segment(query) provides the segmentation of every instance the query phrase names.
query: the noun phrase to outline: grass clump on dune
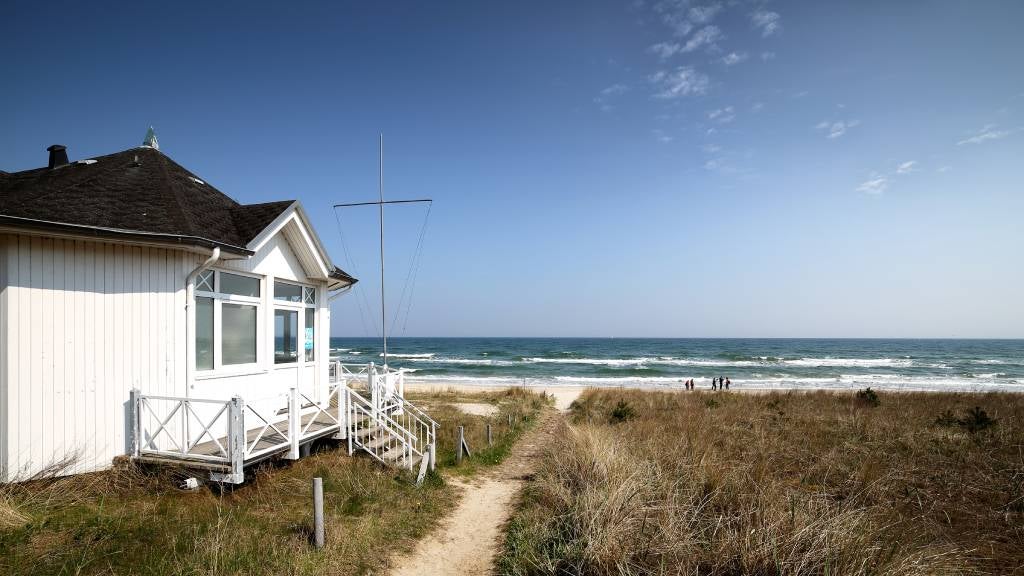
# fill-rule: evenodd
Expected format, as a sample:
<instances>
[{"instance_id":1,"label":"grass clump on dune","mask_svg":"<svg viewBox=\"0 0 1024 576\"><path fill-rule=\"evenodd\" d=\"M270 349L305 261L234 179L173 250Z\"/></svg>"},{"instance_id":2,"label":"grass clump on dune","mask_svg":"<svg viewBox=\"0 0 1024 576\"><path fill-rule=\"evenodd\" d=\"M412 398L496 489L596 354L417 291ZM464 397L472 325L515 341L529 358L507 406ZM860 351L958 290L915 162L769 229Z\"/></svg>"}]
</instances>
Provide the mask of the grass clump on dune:
<instances>
[{"instance_id":1,"label":"grass clump on dune","mask_svg":"<svg viewBox=\"0 0 1024 576\"><path fill-rule=\"evenodd\" d=\"M573 407L571 419L544 460L535 481L524 493L520 510L509 525L500 567L504 574L758 574L859 575L1008 574L1024 572L1024 427L1024 397L1014 395L878 394L874 402L852 394L813 393L725 394L590 390ZM625 421L614 417L625 403L636 415ZM954 426L938 423L945 412L956 415Z\"/></svg>"}]
</instances>

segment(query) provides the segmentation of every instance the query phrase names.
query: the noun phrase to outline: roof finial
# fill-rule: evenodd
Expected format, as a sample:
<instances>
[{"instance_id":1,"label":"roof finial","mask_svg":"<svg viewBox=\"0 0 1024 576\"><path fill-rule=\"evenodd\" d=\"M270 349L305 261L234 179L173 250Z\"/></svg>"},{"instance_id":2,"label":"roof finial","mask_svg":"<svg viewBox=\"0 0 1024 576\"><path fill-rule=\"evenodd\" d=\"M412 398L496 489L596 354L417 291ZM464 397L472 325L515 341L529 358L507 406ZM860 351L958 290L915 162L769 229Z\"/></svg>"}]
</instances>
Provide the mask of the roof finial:
<instances>
[{"instance_id":1,"label":"roof finial","mask_svg":"<svg viewBox=\"0 0 1024 576\"><path fill-rule=\"evenodd\" d=\"M157 138L153 127L151 125L147 131L146 135L144 139L143 146L147 146L159 150L159 146Z\"/></svg>"}]
</instances>

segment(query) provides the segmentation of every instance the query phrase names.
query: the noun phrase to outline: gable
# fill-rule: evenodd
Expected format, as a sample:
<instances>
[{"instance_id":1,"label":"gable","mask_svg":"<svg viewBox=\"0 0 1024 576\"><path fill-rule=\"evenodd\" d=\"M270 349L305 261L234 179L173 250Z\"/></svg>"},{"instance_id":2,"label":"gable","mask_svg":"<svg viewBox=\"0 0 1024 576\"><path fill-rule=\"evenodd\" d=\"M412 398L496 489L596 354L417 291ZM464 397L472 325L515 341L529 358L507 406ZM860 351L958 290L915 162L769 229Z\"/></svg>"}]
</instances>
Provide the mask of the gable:
<instances>
[{"instance_id":1,"label":"gable","mask_svg":"<svg viewBox=\"0 0 1024 576\"><path fill-rule=\"evenodd\" d=\"M252 256L244 260L230 260L222 262L222 267L264 275L271 275L275 277L299 282L308 283L323 280L308 274L305 268L293 249L289 241L284 234L278 234L273 236Z\"/></svg>"},{"instance_id":2,"label":"gable","mask_svg":"<svg viewBox=\"0 0 1024 576\"><path fill-rule=\"evenodd\" d=\"M292 255L308 279L315 280L330 280L335 268L308 220L300 204L296 201L250 242L246 247L259 255L268 247L281 247L281 241L274 242L277 237L284 240Z\"/></svg>"}]
</instances>

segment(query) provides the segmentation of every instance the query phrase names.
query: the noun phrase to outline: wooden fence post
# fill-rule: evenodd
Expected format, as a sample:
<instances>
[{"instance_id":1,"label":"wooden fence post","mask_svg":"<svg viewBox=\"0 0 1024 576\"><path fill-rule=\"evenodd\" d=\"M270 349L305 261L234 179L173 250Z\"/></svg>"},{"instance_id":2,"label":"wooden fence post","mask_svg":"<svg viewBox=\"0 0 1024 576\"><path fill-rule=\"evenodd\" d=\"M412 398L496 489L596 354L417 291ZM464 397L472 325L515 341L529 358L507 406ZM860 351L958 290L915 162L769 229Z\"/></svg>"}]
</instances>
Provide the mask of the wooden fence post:
<instances>
[{"instance_id":1,"label":"wooden fence post","mask_svg":"<svg viewBox=\"0 0 1024 576\"><path fill-rule=\"evenodd\" d=\"M492 435L492 428L490 423L488 423L486 427L487 439L488 446L493 446Z\"/></svg>"},{"instance_id":2,"label":"wooden fence post","mask_svg":"<svg viewBox=\"0 0 1024 576\"><path fill-rule=\"evenodd\" d=\"M458 437L456 451L456 462L461 463L463 456L463 447L465 443L464 436L464 427L459 425L458 430Z\"/></svg>"},{"instance_id":3,"label":"wooden fence post","mask_svg":"<svg viewBox=\"0 0 1024 576\"><path fill-rule=\"evenodd\" d=\"M323 506L323 484L321 476L313 479L313 496L314 518L314 543L316 548L320 549L324 547L324 529Z\"/></svg>"}]
</instances>

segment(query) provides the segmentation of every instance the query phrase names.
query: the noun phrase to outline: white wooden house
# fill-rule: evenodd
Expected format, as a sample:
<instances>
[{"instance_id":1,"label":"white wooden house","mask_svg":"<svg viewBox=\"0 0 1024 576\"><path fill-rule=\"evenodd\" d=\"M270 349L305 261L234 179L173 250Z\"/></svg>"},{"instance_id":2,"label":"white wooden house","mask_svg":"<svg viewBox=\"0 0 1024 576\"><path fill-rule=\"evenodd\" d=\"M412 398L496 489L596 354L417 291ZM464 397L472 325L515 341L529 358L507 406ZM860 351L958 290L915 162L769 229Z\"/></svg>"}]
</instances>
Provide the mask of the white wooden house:
<instances>
[{"instance_id":1,"label":"white wooden house","mask_svg":"<svg viewBox=\"0 0 1024 576\"><path fill-rule=\"evenodd\" d=\"M332 263L299 201L241 205L168 158L152 141L150 145L69 163L64 146L51 146L48 167L13 173L0 172L0 481L23 479L62 462L68 474L103 469L121 455L157 461L178 455L183 462L208 468L216 479L241 482L243 466L257 459L282 454L297 458L300 443L329 433L342 439L363 422L388 418L405 436L380 443L383 450L401 444L402 462L411 467L413 452L423 461L429 439L414 438L397 421L403 410L381 411L377 391L391 379L371 367L361 371L371 385L375 403L364 407L330 377L360 370L329 365L330 299L357 281ZM364 432L354 439L359 448L368 438Z\"/></svg>"}]
</instances>

